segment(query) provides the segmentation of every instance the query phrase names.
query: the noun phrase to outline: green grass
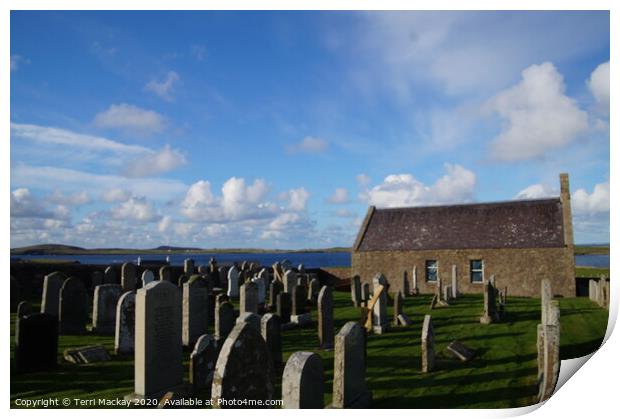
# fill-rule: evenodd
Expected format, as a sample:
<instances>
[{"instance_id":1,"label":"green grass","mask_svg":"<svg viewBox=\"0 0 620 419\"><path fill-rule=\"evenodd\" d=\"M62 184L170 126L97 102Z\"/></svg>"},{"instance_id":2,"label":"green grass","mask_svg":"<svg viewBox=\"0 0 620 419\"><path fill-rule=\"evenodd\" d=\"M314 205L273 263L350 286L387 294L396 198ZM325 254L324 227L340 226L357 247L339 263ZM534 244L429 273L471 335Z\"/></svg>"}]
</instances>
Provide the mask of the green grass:
<instances>
[{"instance_id":1,"label":"green grass","mask_svg":"<svg viewBox=\"0 0 620 419\"><path fill-rule=\"evenodd\" d=\"M610 249L609 245L603 246L582 246L576 245L574 248L574 255L610 255Z\"/></svg>"},{"instance_id":2,"label":"green grass","mask_svg":"<svg viewBox=\"0 0 620 419\"><path fill-rule=\"evenodd\" d=\"M602 275L610 276L610 269L608 268L586 267L584 266L577 266L575 269L575 274L576 278L596 278Z\"/></svg>"},{"instance_id":3,"label":"green grass","mask_svg":"<svg viewBox=\"0 0 620 419\"><path fill-rule=\"evenodd\" d=\"M367 381L374 398L374 408L495 408L523 406L533 403L537 392L536 327L540 318L540 300L528 298L509 298L506 318L501 324L481 325L478 320L482 310L482 295L465 295L449 307L429 310L431 296L426 295L404 299L404 310L414 323L408 328L393 328L386 335L369 335L367 346ZM133 391L133 359L113 357L113 362L79 366L62 362L56 371L52 372L11 375L11 401L13 408L15 398L67 397L84 399L121 397ZM599 347L605 332L608 312L600 308L586 298L560 298L561 316L561 354L563 359L586 355ZM325 404L331 403L333 364L333 352L315 350L318 343L315 325L309 328L283 331L283 360L287 359L293 352L303 350L316 351L323 358L325 373ZM424 314L432 314L435 331L436 370L428 374L420 373L420 334ZM351 305L349 292L334 292L336 333L347 321L358 320L360 311ZM113 338L88 335L78 337L60 336L59 353L67 348L93 344L103 344L109 351L113 350ZM468 363L457 361L448 356L444 349L453 340L459 340L477 351L477 357ZM186 351L184 365L187 372L189 351ZM276 397L280 397L280 381L276 385ZM13 336L14 317L12 313L11 318L11 332ZM13 337L11 337L11 353L13 353Z\"/></svg>"}]
</instances>

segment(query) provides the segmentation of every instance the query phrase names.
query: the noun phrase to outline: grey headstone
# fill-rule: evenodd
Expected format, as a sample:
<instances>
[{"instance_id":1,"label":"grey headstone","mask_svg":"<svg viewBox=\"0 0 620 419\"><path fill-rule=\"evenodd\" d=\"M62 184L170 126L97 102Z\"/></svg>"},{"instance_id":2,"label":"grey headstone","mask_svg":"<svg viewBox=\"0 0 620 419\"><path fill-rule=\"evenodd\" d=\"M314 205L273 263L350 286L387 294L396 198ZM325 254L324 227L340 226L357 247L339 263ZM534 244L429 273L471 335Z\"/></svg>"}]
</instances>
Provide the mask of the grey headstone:
<instances>
[{"instance_id":1,"label":"grey headstone","mask_svg":"<svg viewBox=\"0 0 620 419\"><path fill-rule=\"evenodd\" d=\"M475 351L462 343L458 341L453 341L447 346L447 351L451 353L460 360L465 362L471 360L475 355Z\"/></svg>"},{"instance_id":2,"label":"grey headstone","mask_svg":"<svg viewBox=\"0 0 620 419\"><path fill-rule=\"evenodd\" d=\"M452 294L452 298L456 299L459 295L458 286L458 284L457 265L452 265L452 289L451 287Z\"/></svg>"},{"instance_id":3,"label":"grey headstone","mask_svg":"<svg viewBox=\"0 0 620 419\"><path fill-rule=\"evenodd\" d=\"M258 315L254 313L248 312L244 312L246 313L242 313L237 317L236 322L236 324L244 323L248 323L249 324L256 329L260 334L261 326L261 317Z\"/></svg>"},{"instance_id":4,"label":"grey headstone","mask_svg":"<svg viewBox=\"0 0 620 419\"><path fill-rule=\"evenodd\" d=\"M198 338L207 332L209 311L208 290L206 284L199 275L193 275L187 283L183 284L182 305L182 340L184 346L193 346Z\"/></svg>"},{"instance_id":5,"label":"grey headstone","mask_svg":"<svg viewBox=\"0 0 620 419\"><path fill-rule=\"evenodd\" d=\"M104 271L104 279L103 283L106 284L118 284L117 276L116 271L113 266L108 266Z\"/></svg>"},{"instance_id":6,"label":"grey headstone","mask_svg":"<svg viewBox=\"0 0 620 419\"><path fill-rule=\"evenodd\" d=\"M189 276L193 275L194 273L195 265L194 267L194 262L192 259L188 258L184 260L184 273Z\"/></svg>"},{"instance_id":7,"label":"grey headstone","mask_svg":"<svg viewBox=\"0 0 620 419\"><path fill-rule=\"evenodd\" d=\"M258 313L258 287L254 282L249 282L240 286L239 291L239 309L241 314L246 313Z\"/></svg>"},{"instance_id":8,"label":"grey headstone","mask_svg":"<svg viewBox=\"0 0 620 419\"><path fill-rule=\"evenodd\" d=\"M270 283L269 288L269 305L271 309L273 309L277 307L277 297L283 290L283 286L281 282L277 280L275 280Z\"/></svg>"},{"instance_id":9,"label":"grey headstone","mask_svg":"<svg viewBox=\"0 0 620 419\"><path fill-rule=\"evenodd\" d=\"M215 331L215 338L219 341L223 342L227 337L234 326L235 322L235 316L234 307L229 301L224 301L218 304L216 301Z\"/></svg>"},{"instance_id":10,"label":"grey headstone","mask_svg":"<svg viewBox=\"0 0 620 419\"><path fill-rule=\"evenodd\" d=\"M283 280L284 292L286 292L290 294L292 293L292 289L297 285L297 275L294 271L289 269L284 272Z\"/></svg>"},{"instance_id":11,"label":"grey headstone","mask_svg":"<svg viewBox=\"0 0 620 419\"><path fill-rule=\"evenodd\" d=\"M425 315L423 324L421 340L421 355L422 363L421 370L423 373L427 373L433 370L435 363L434 340L434 332L433 328L432 319L430 315Z\"/></svg>"},{"instance_id":12,"label":"grey headstone","mask_svg":"<svg viewBox=\"0 0 620 419\"><path fill-rule=\"evenodd\" d=\"M328 286L323 286L319 292L317 312L318 312L318 329L319 347L323 349L331 349L334 345L334 334L333 311L333 301L332 288Z\"/></svg>"},{"instance_id":13,"label":"grey headstone","mask_svg":"<svg viewBox=\"0 0 620 419\"><path fill-rule=\"evenodd\" d=\"M372 322L372 329L374 334L381 334L386 332L388 328L387 305L387 293L385 288L373 307ZM385 286L387 282L384 276L378 273L373 279L373 293L377 292L379 286L381 285Z\"/></svg>"},{"instance_id":14,"label":"grey headstone","mask_svg":"<svg viewBox=\"0 0 620 419\"><path fill-rule=\"evenodd\" d=\"M283 408L296 409L322 409L324 406L324 378L323 363L320 356L311 352L295 352L289 358L284 369L282 380L282 392Z\"/></svg>"},{"instance_id":15,"label":"grey headstone","mask_svg":"<svg viewBox=\"0 0 620 419\"><path fill-rule=\"evenodd\" d=\"M484 286L484 311L483 315L480 319L480 324L488 324L499 321L497 310L495 296L495 287L489 280Z\"/></svg>"},{"instance_id":16,"label":"grey headstone","mask_svg":"<svg viewBox=\"0 0 620 419\"><path fill-rule=\"evenodd\" d=\"M160 267L159 272L159 280L162 281L169 282L173 282L171 270L169 266L165 265Z\"/></svg>"},{"instance_id":17,"label":"grey headstone","mask_svg":"<svg viewBox=\"0 0 620 419\"><path fill-rule=\"evenodd\" d=\"M308 299L312 304L316 304L317 299L319 291L320 291L320 283L318 279L319 278L314 278L310 280L308 290Z\"/></svg>"},{"instance_id":18,"label":"grey headstone","mask_svg":"<svg viewBox=\"0 0 620 419\"><path fill-rule=\"evenodd\" d=\"M85 333L88 320L88 298L86 290L81 280L75 277L70 277L64 281L63 285L60 291L59 304L59 327L61 335L68 335Z\"/></svg>"},{"instance_id":19,"label":"grey headstone","mask_svg":"<svg viewBox=\"0 0 620 419\"><path fill-rule=\"evenodd\" d=\"M279 371L281 367L282 361L281 325L281 320L275 313L268 313L261 317L261 334L266 343L271 356L273 366L275 371Z\"/></svg>"},{"instance_id":20,"label":"grey headstone","mask_svg":"<svg viewBox=\"0 0 620 419\"><path fill-rule=\"evenodd\" d=\"M65 276L59 272L54 272L47 275L44 278L41 308L41 313L49 314L58 317L59 313L59 304L60 290L65 279Z\"/></svg>"},{"instance_id":21,"label":"grey headstone","mask_svg":"<svg viewBox=\"0 0 620 419\"><path fill-rule=\"evenodd\" d=\"M115 284L104 284L96 287L94 291L92 324L93 332L100 335L113 335L115 332L117 303L123 291L121 285Z\"/></svg>"},{"instance_id":22,"label":"grey headstone","mask_svg":"<svg viewBox=\"0 0 620 419\"><path fill-rule=\"evenodd\" d=\"M239 297L239 270L234 266L228 271L227 280L228 287L227 294L230 297Z\"/></svg>"},{"instance_id":23,"label":"grey headstone","mask_svg":"<svg viewBox=\"0 0 620 419\"><path fill-rule=\"evenodd\" d=\"M131 262L127 262L122 265L121 270L121 285L124 292L130 291L134 291L136 288L136 268Z\"/></svg>"},{"instance_id":24,"label":"grey headstone","mask_svg":"<svg viewBox=\"0 0 620 419\"><path fill-rule=\"evenodd\" d=\"M366 383L366 331L358 322L347 322L336 336L335 341L334 371L333 386L333 400L332 407L337 408L369 408L372 402L372 394L368 389Z\"/></svg>"},{"instance_id":25,"label":"grey headstone","mask_svg":"<svg viewBox=\"0 0 620 419\"><path fill-rule=\"evenodd\" d=\"M89 364L99 362L111 361L110 355L102 345L94 345L85 347L66 349L64 352L64 359L69 362L76 364Z\"/></svg>"},{"instance_id":26,"label":"grey headstone","mask_svg":"<svg viewBox=\"0 0 620 419\"><path fill-rule=\"evenodd\" d=\"M360 285L362 286L361 290L361 301L364 305L365 304L370 300L370 294L371 296L370 289L370 285L368 282L364 282Z\"/></svg>"},{"instance_id":27,"label":"grey headstone","mask_svg":"<svg viewBox=\"0 0 620 419\"><path fill-rule=\"evenodd\" d=\"M115 352L117 355L134 354L135 333L135 315L136 295L135 291L129 291L122 294L117 303L116 310L115 341Z\"/></svg>"},{"instance_id":28,"label":"grey headstone","mask_svg":"<svg viewBox=\"0 0 620 419\"><path fill-rule=\"evenodd\" d=\"M216 364L219 353L219 347L213 336L205 334L199 337L196 343L193 351L190 356L190 371L189 378L193 391L194 396L205 389L208 393L206 397L210 398L212 382Z\"/></svg>"},{"instance_id":29,"label":"grey headstone","mask_svg":"<svg viewBox=\"0 0 620 419\"><path fill-rule=\"evenodd\" d=\"M354 307L360 307L362 298L361 295L361 286L360 279L358 275L356 275L352 278L351 283L351 299Z\"/></svg>"},{"instance_id":30,"label":"grey headstone","mask_svg":"<svg viewBox=\"0 0 620 419\"><path fill-rule=\"evenodd\" d=\"M145 270L142 274L141 278L142 280L142 286L143 288L147 286L147 285L155 280L155 277L152 271L148 270Z\"/></svg>"}]
</instances>

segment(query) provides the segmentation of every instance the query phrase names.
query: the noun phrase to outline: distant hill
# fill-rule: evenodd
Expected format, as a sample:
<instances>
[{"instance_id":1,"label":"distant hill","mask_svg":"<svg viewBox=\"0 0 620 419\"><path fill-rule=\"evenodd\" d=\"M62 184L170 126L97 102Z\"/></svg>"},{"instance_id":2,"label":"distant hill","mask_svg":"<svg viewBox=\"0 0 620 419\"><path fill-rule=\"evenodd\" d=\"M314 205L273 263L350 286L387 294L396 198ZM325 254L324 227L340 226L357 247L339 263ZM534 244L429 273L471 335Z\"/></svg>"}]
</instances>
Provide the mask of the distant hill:
<instances>
[{"instance_id":1,"label":"distant hill","mask_svg":"<svg viewBox=\"0 0 620 419\"><path fill-rule=\"evenodd\" d=\"M11 254L33 254L37 255L60 254L71 254L80 253L86 250L86 249L80 247L67 245L57 244L42 244L17 248L11 249Z\"/></svg>"}]
</instances>

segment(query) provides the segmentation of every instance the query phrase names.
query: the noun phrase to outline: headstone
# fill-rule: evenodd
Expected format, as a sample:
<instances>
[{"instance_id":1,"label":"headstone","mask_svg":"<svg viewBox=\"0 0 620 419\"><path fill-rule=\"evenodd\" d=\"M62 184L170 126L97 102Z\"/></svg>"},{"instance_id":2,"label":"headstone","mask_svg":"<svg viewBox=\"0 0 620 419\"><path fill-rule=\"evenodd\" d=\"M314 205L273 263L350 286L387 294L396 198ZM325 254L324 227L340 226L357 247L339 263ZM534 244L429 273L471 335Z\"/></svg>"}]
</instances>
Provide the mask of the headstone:
<instances>
[{"instance_id":1,"label":"headstone","mask_svg":"<svg viewBox=\"0 0 620 419\"><path fill-rule=\"evenodd\" d=\"M61 335L68 335L85 333L88 320L88 297L84 286L81 280L75 277L70 277L64 281L63 285L60 291L59 304L59 327Z\"/></svg>"},{"instance_id":2,"label":"headstone","mask_svg":"<svg viewBox=\"0 0 620 419\"><path fill-rule=\"evenodd\" d=\"M122 265L121 270L121 285L124 292L130 291L134 291L136 288L136 268L131 262L127 262Z\"/></svg>"},{"instance_id":3,"label":"headstone","mask_svg":"<svg viewBox=\"0 0 620 419\"><path fill-rule=\"evenodd\" d=\"M405 298L411 294L407 271L404 271L403 275L402 294L402 298Z\"/></svg>"},{"instance_id":4,"label":"headstone","mask_svg":"<svg viewBox=\"0 0 620 419\"><path fill-rule=\"evenodd\" d=\"M257 289L258 305L260 306L264 306L266 297L266 284L265 280L261 277L256 277L252 279L252 282L256 285Z\"/></svg>"},{"instance_id":5,"label":"headstone","mask_svg":"<svg viewBox=\"0 0 620 419\"><path fill-rule=\"evenodd\" d=\"M115 354L119 355L134 354L135 332L135 316L136 294L134 291L127 291L119 299L116 306L115 344L114 342Z\"/></svg>"},{"instance_id":6,"label":"headstone","mask_svg":"<svg viewBox=\"0 0 620 419\"><path fill-rule=\"evenodd\" d=\"M541 322L543 325L548 324L547 319L547 309L549 302L553 297L551 289L551 282L547 279L542 279L541 284Z\"/></svg>"},{"instance_id":7,"label":"headstone","mask_svg":"<svg viewBox=\"0 0 620 419\"><path fill-rule=\"evenodd\" d=\"M236 266L232 266L228 272L227 282L228 286L227 295L230 297L239 297L239 272Z\"/></svg>"},{"instance_id":8,"label":"headstone","mask_svg":"<svg viewBox=\"0 0 620 419\"><path fill-rule=\"evenodd\" d=\"M333 402L332 407L337 408L366 408L370 407L372 400L372 394L367 388L365 376L366 374L366 332L358 322L347 322L335 337L335 345L333 389Z\"/></svg>"},{"instance_id":9,"label":"headstone","mask_svg":"<svg viewBox=\"0 0 620 419\"><path fill-rule=\"evenodd\" d=\"M417 270L417 266L415 266L413 267L412 276L412 284L413 282L412 290L412 294L414 295L418 295L419 293L418 283Z\"/></svg>"},{"instance_id":10,"label":"headstone","mask_svg":"<svg viewBox=\"0 0 620 419\"><path fill-rule=\"evenodd\" d=\"M551 397L554 391L558 381L560 369L560 326L539 324L538 329L539 365L539 395L538 397L540 402L544 401Z\"/></svg>"},{"instance_id":11,"label":"headstone","mask_svg":"<svg viewBox=\"0 0 620 419\"><path fill-rule=\"evenodd\" d=\"M184 346L193 346L198 338L207 332L209 311L210 311L208 299L208 290L206 284L199 275L193 275L187 283L183 284L182 299L182 340Z\"/></svg>"},{"instance_id":12,"label":"headstone","mask_svg":"<svg viewBox=\"0 0 620 419\"><path fill-rule=\"evenodd\" d=\"M290 294L292 293L292 289L296 286L297 282L297 275L294 271L289 269L289 270L285 271L282 282L284 287L284 292L286 292Z\"/></svg>"},{"instance_id":13,"label":"headstone","mask_svg":"<svg viewBox=\"0 0 620 419\"><path fill-rule=\"evenodd\" d=\"M360 307L361 305L361 287L360 278L357 274L352 278L351 283L351 299L354 307Z\"/></svg>"},{"instance_id":14,"label":"headstone","mask_svg":"<svg viewBox=\"0 0 620 419\"><path fill-rule=\"evenodd\" d=\"M284 369L282 380L282 394L283 408L296 409L322 409L324 406L324 378L323 363L320 356L311 352L295 352L289 358Z\"/></svg>"},{"instance_id":15,"label":"headstone","mask_svg":"<svg viewBox=\"0 0 620 419\"><path fill-rule=\"evenodd\" d=\"M163 266L159 268L159 279L160 281L171 282L172 284L173 278L172 280L172 275L170 267L166 265Z\"/></svg>"},{"instance_id":16,"label":"headstone","mask_svg":"<svg viewBox=\"0 0 620 419\"><path fill-rule=\"evenodd\" d=\"M57 364L58 348L58 316L46 313L36 313L21 317L17 317L15 325L15 365L17 373L32 372L49 370L55 368Z\"/></svg>"},{"instance_id":17,"label":"headstone","mask_svg":"<svg viewBox=\"0 0 620 419\"><path fill-rule=\"evenodd\" d=\"M241 313L237 318L236 320L236 324L244 323L248 323L249 324L256 329L260 334L261 326L261 317L258 315L254 313L248 312L244 312L246 313Z\"/></svg>"},{"instance_id":18,"label":"headstone","mask_svg":"<svg viewBox=\"0 0 620 419\"><path fill-rule=\"evenodd\" d=\"M44 277L42 298L41 309L41 313L49 314L58 317L59 313L59 304L60 290L65 279L64 275L59 272L54 272Z\"/></svg>"},{"instance_id":19,"label":"headstone","mask_svg":"<svg viewBox=\"0 0 620 419\"><path fill-rule=\"evenodd\" d=\"M475 351L462 343L458 341L452 341L448 346L446 350L462 361L466 362L471 360L475 355Z\"/></svg>"},{"instance_id":20,"label":"headstone","mask_svg":"<svg viewBox=\"0 0 620 419\"><path fill-rule=\"evenodd\" d=\"M183 355L181 334L182 326L181 297L177 287L165 279L161 281L156 281L137 291L136 299L135 348L135 394L130 397L156 398L181 385L183 381Z\"/></svg>"},{"instance_id":21,"label":"headstone","mask_svg":"<svg viewBox=\"0 0 620 419\"><path fill-rule=\"evenodd\" d=\"M99 335L113 335L115 332L117 303L123 292L122 286L117 284L104 284L96 287L94 292L93 305L92 328L93 332Z\"/></svg>"},{"instance_id":22,"label":"headstone","mask_svg":"<svg viewBox=\"0 0 620 419\"><path fill-rule=\"evenodd\" d=\"M293 288L291 299L292 303L291 318L291 322L296 324L303 325L311 322L311 314L306 312L305 308L307 297L307 288L303 283Z\"/></svg>"},{"instance_id":23,"label":"headstone","mask_svg":"<svg viewBox=\"0 0 620 419\"><path fill-rule=\"evenodd\" d=\"M596 280L592 279L590 279L589 282L589 290L588 295L590 300L592 301L596 301L596 284L597 284Z\"/></svg>"},{"instance_id":24,"label":"headstone","mask_svg":"<svg viewBox=\"0 0 620 419\"><path fill-rule=\"evenodd\" d=\"M495 294L495 288L489 280L484 286L484 311L483 315L480 319L480 324L489 324L498 321L498 316L496 307Z\"/></svg>"},{"instance_id":25,"label":"headstone","mask_svg":"<svg viewBox=\"0 0 620 419\"><path fill-rule=\"evenodd\" d=\"M373 307L373 316L372 329L374 334L382 334L386 332L388 328L387 307L387 298L385 290L380 295ZM376 274L373 280L373 294L377 290L380 285L384 286L388 284L385 278L382 274Z\"/></svg>"},{"instance_id":26,"label":"headstone","mask_svg":"<svg viewBox=\"0 0 620 419\"><path fill-rule=\"evenodd\" d=\"M33 314L33 310L31 304L27 301L21 301L17 306L16 313L16 317L23 317L27 315Z\"/></svg>"},{"instance_id":27,"label":"headstone","mask_svg":"<svg viewBox=\"0 0 620 419\"><path fill-rule=\"evenodd\" d=\"M291 307L291 298L289 293L285 292L282 292L277 295L277 313L281 320L283 324L290 323Z\"/></svg>"},{"instance_id":28,"label":"headstone","mask_svg":"<svg viewBox=\"0 0 620 419\"><path fill-rule=\"evenodd\" d=\"M222 400L244 400L265 401L274 399L273 373L272 369L271 356L265 342L258 331L248 323L242 323L235 326L224 343L217 361L212 384L212 397L214 408L229 407L219 402Z\"/></svg>"},{"instance_id":29,"label":"headstone","mask_svg":"<svg viewBox=\"0 0 620 419\"><path fill-rule=\"evenodd\" d=\"M104 271L104 279L103 283L106 284L118 284L116 272L113 266L108 266Z\"/></svg>"},{"instance_id":30,"label":"headstone","mask_svg":"<svg viewBox=\"0 0 620 419\"><path fill-rule=\"evenodd\" d=\"M370 298L370 285L367 281L362 283L361 294L361 303L365 305L367 303Z\"/></svg>"},{"instance_id":31,"label":"headstone","mask_svg":"<svg viewBox=\"0 0 620 419\"><path fill-rule=\"evenodd\" d=\"M282 361L281 327L280 317L272 313L267 313L261 317L261 334L266 343L270 354L271 354L272 364L274 368L274 371L279 371L281 367Z\"/></svg>"},{"instance_id":32,"label":"headstone","mask_svg":"<svg viewBox=\"0 0 620 419\"><path fill-rule=\"evenodd\" d=\"M235 317L234 306L228 301L224 301L219 304L216 300L215 333L215 337L218 342L223 342L228 336L230 332L233 328L235 323Z\"/></svg>"},{"instance_id":33,"label":"headstone","mask_svg":"<svg viewBox=\"0 0 620 419\"><path fill-rule=\"evenodd\" d=\"M228 272L229 268L224 266L218 267L219 285L221 287L227 287L228 285Z\"/></svg>"},{"instance_id":34,"label":"headstone","mask_svg":"<svg viewBox=\"0 0 620 419\"><path fill-rule=\"evenodd\" d=\"M308 290L308 299L312 304L316 304L317 299L319 291L320 291L320 284L318 278L312 278L309 283Z\"/></svg>"},{"instance_id":35,"label":"headstone","mask_svg":"<svg viewBox=\"0 0 620 419\"><path fill-rule=\"evenodd\" d=\"M239 287L239 308L240 314L249 313L258 313L258 287L254 282L249 282L244 284Z\"/></svg>"},{"instance_id":36,"label":"headstone","mask_svg":"<svg viewBox=\"0 0 620 419\"><path fill-rule=\"evenodd\" d=\"M282 283L278 280L275 280L270 283L269 288L269 308L274 310L277 306L277 296L283 291L283 287Z\"/></svg>"},{"instance_id":37,"label":"headstone","mask_svg":"<svg viewBox=\"0 0 620 419\"><path fill-rule=\"evenodd\" d=\"M187 275L183 274L181 274L178 278L176 283L179 288L182 288L184 284L188 282L189 281L189 277Z\"/></svg>"},{"instance_id":38,"label":"headstone","mask_svg":"<svg viewBox=\"0 0 620 419\"><path fill-rule=\"evenodd\" d=\"M402 326L408 326L412 324L411 320L410 319L405 313L401 313L400 315L399 313L397 320L398 320L398 324Z\"/></svg>"},{"instance_id":39,"label":"headstone","mask_svg":"<svg viewBox=\"0 0 620 419\"><path fill-rule=\"evenodd\" d=\"M147 286L147 285L155 280L155 277L152 271L148 270L145 270L142 274L141 278L142 280L142 286L143 288Z\"/></svg>"},{"instance_id":40,"label":"headstone","mask_svg":"<svg viewBox=\"0 0 620 419\"><path fill-rule=\"evenodd\" d=\"M189 276L193 275L195 269L193 260L189 258L188 258L184 260L184 273Z\"/></svg>"},{"instance_id":41,"label":"headstone","mask_svg":"<svg viewBox=\"0 0 620 419\"><path fill-rule=\"evenodd\" d=\"M459 296L458 287L458 286L457 265L452 265L452 289L451 287L452 294L452 298L455 299Z\"/></svg>"},{"instance_id":42,"label":"headstone","mask_svg":"<svg viewBox=\"0 0 620 419\"><path fill-rule=\"evenodd\" d=\"M318 314L318 327L319 347L322 349L331 349L334 345L333 305L333 301L332 288L328 286L323 286L319 292L318 301L318 306L317 310Z\"/></svg>"},{"instance_id":43,"label":"headstone","mask_svg":"<svg viewBox=\"0 0 620 419\"><path fill-rule=\"evenodd\" d=\"M219 348L215 339L210 335L204 334L197 339L194 349L190 356L190 369L189 379L192 386L192 392L195 396L204 390L207 390L207 397L211 398L211 387L216 364L219 353Z\"/></svg>"},{"instance_id":44,"label":"headstone","mask_svg":"<svg viewBox=\"0 0 620 419\"><path fill-rule=\"evenodd\" d=\"M425 315L423 324L421 340L421 355L422 363L421 370L423 373L427 373L433 370L435 362L434 343L434 333L431 316L429 315Z\"/></svg>"},{"instance_id":45,"label":"headstone","mask_svg":"<svg viewBox=\"0 0 620 419\"><path fill-rule=\"evenodd\" d=\"M110 355L102 345L94 345L92 346L88 346L77 348L66 349L63 354L66 361L76 364L89 364L99 362L111 361Z\"/></svg>"},{"instance_id":46,"label":"headstone","mask_svg":"<svg viewBox=\"0 0 620 419\"><path fill-rule=\"evenodd\" d=\"M446 285L443 290L443 301L449 301L452 297L452 290L451 286L447 285Z\"/></svg>"}]
</instances>

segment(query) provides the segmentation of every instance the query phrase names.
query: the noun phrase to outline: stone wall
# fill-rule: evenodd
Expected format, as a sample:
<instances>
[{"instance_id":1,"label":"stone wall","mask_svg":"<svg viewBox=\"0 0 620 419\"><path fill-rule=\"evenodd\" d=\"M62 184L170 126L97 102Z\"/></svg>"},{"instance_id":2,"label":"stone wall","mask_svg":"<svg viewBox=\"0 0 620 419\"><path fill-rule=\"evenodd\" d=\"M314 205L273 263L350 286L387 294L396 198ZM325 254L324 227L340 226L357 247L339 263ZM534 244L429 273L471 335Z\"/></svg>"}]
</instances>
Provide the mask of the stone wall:
<instances>
[{"instance_id":1,"label":"stone wall","mask_svg":"<svg viewBox=\"0 0 620 419\"><path fill-rule=\"evenodd\" d=\"M518 296L539 297L541 278L551 279L553 294L572 298L576 293L574 258L571 249L563 247L559 248L436 250L414 251L390 251L352 252L351 276L359 275L362 281L371 281L376 272L382 272L390 284L389 293L400 291L403 276L406 270L408 280L411 286L413 266L417 266L418 287L421 293L433 293L436 289L436 282L425 282L425 260L437 260L440 275L444 285L451 285L452 265L457 265L458 290L462 293L482 293L483 283L471 283L469 260L483 259L485 279L494 274L499 289L508 288L508 296Z\"/></svg>"}]
</instances>

